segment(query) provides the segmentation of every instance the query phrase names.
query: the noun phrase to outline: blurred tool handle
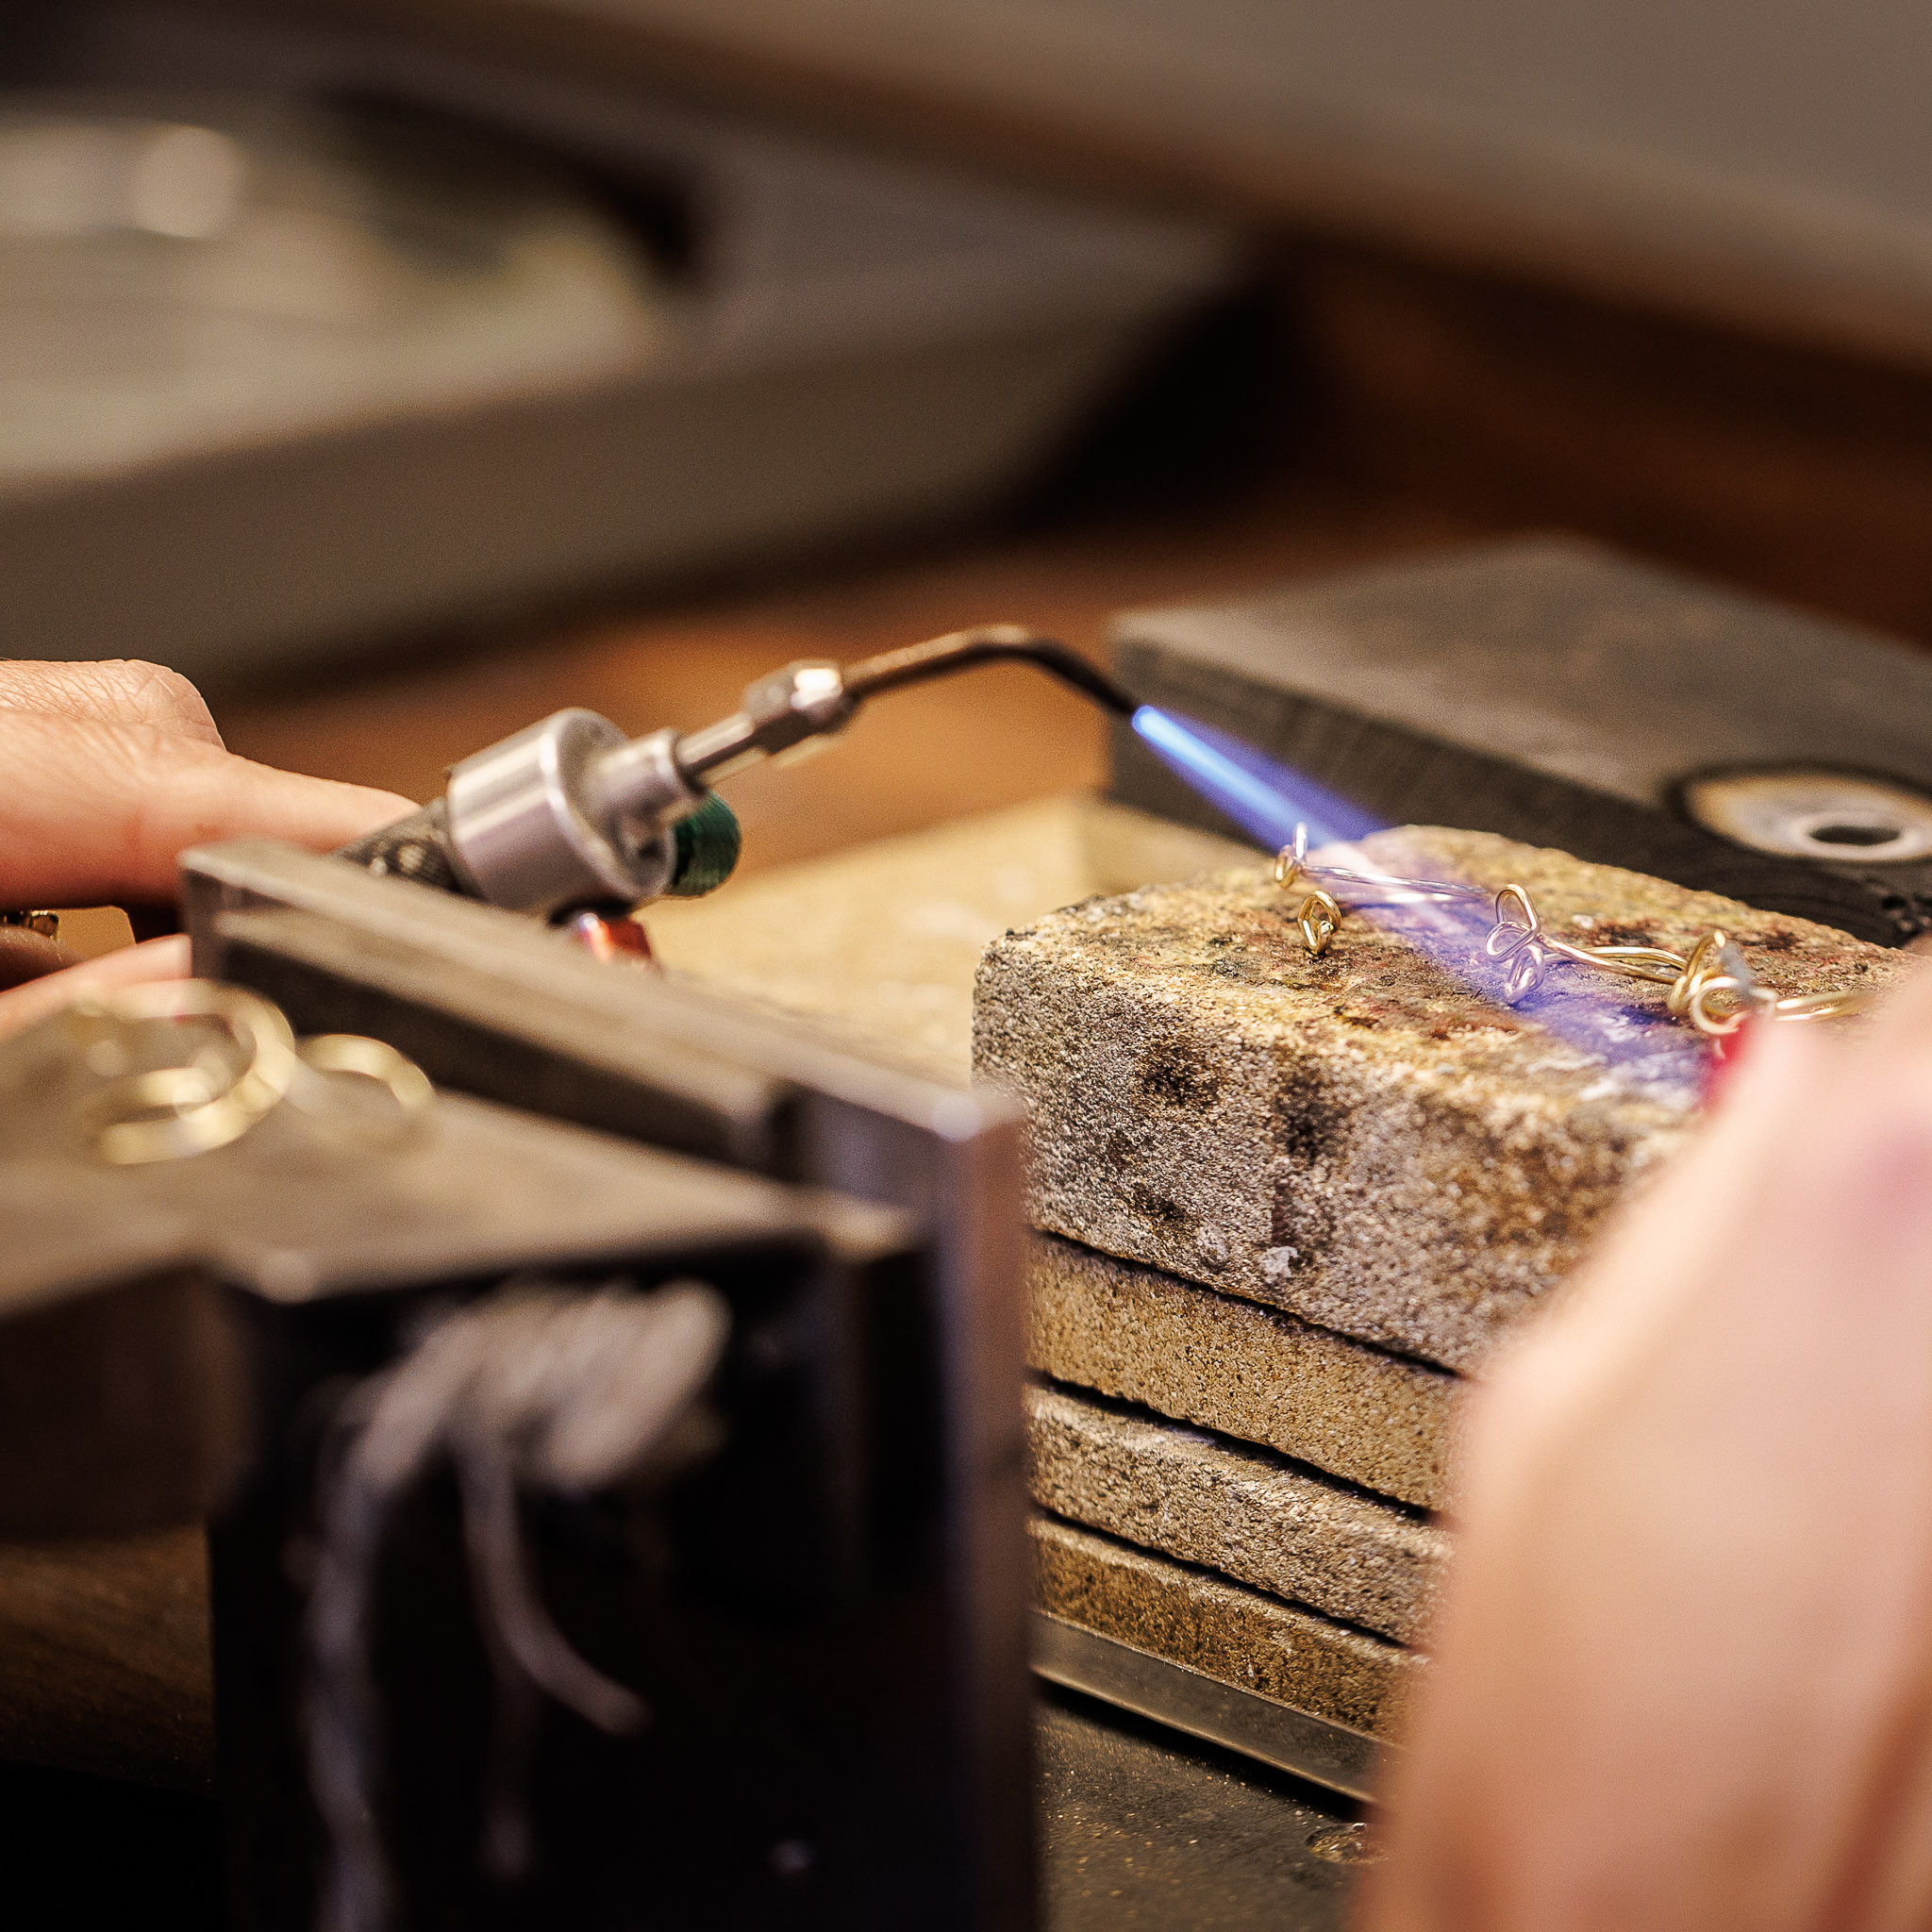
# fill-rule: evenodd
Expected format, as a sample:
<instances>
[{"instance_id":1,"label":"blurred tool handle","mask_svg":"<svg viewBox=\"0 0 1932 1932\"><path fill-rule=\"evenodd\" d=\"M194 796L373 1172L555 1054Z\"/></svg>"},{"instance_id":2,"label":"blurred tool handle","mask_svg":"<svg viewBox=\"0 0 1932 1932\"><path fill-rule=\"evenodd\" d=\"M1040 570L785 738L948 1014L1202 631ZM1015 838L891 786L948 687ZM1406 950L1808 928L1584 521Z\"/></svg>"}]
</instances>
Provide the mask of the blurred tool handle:
<instances>
[{"instance_id":1,"label":"blurred tool handle","mask_svg":"<svg viewBox=\"0 0 1932 1932\"><path fill-rule=\"evenodd\" d=\"M473 896L457 866L451 849L445 800L439 798L417 811L340 849L337 856L374 873L405 878L443 891Z\"/></svg>"}]
</instances>

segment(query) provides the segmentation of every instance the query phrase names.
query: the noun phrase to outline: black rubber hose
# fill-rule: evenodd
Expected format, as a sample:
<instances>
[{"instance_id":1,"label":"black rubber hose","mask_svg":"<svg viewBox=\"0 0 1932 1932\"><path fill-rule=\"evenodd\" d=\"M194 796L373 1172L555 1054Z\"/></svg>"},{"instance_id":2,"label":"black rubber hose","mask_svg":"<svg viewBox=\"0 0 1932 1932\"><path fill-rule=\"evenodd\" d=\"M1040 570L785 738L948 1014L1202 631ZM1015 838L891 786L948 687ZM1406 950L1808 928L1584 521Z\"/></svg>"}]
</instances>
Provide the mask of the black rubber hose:
<instances>
[{"instance_id":1,"label":"black rubber hose","mask_svg":"<svg viewBox=\"0 0 1932 1932\"><path fill-rule=\"evenodd\" d=\"M986 662L1003 660L1026 662L1058 679L1116 715L1128 718L1138 707L1135 698L1110 675L1062 642L1016 625L995 625L955 633L847 665L841 674L845 693L856 702Z\"/></svg>"}]
</instances>

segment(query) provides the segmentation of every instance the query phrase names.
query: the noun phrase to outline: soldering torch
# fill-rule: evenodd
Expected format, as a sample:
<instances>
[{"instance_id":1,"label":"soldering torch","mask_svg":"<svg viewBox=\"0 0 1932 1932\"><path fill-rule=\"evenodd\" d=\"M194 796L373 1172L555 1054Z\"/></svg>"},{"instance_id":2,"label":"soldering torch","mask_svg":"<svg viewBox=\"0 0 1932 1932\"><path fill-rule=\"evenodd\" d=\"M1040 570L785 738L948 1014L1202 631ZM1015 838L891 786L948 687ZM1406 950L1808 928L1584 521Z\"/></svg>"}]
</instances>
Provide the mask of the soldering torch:
<instances>
[{"instance_id":1,"label":"soldering torch","mask_svg":"<svg viewBox=\"0 0 1932 1932\"><path fill-rule=\"evenodd\" d=\"M868 699L983 663L1010 659L1034 664L1121 717L1132 715L1135 700L1114 680L1066 645L1016 625L997 625L963 631L842 666L829 661L797 661L749 686L736 713L688 734L667 728L632 740L609 720L585 709L563 709L455 766L441 799L343 849L340 856L375 871L556 921L585 908L636 905L667 894L693 896L722 885L737 861L737 820L709 789L712 783L751 763L840 731Z\"/></svg>"}]
</instances>

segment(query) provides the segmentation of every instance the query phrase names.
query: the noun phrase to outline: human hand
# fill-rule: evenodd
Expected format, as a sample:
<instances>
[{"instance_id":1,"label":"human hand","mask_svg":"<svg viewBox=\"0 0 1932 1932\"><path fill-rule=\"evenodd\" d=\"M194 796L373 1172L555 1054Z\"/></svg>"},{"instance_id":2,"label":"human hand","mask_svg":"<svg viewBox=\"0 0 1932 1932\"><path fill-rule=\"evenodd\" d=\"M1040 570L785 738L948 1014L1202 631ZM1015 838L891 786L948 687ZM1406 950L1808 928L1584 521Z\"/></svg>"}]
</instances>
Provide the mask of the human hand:
<instances>
[{"instance_id":1,"label":"human hand","mask_svg":"<svg viewBox=\"0 0 1932 1932\"><path fill-rule=\"evenodd\" d=\"M1852 1932L1932 1924L1932 973L1913 980L1855 1037L1782 1024L1756 1036L1706 1132L1624 1218L1549 1317L1498 1367L1471 1421L1456 1563L1426 1696L1389 1796L1388 1862L1372 1873L1360 1922L1366 1932Z\"/></svg>"},{"instance_id":2,"label":"human hand","mask_svg":"<svg viewBox=\"0 0 1932 1932\"><path fill-rule=\"evenodd\" d=\"M202 697L188 681L158 666L133 662L68 663L0 663L0 906L142 904L173 900L178 854L200 841L247 835L266 836L318 849L331 849L414 808L395 794L275 771L227 753ZM142 978L175 976L187 971L186 941L164 939L0 992L0 1032L12 1031L87 991ZM58 964L58 953L28 959L26 941L14 940L14 973Z\"/></svg>"}]
</instances>

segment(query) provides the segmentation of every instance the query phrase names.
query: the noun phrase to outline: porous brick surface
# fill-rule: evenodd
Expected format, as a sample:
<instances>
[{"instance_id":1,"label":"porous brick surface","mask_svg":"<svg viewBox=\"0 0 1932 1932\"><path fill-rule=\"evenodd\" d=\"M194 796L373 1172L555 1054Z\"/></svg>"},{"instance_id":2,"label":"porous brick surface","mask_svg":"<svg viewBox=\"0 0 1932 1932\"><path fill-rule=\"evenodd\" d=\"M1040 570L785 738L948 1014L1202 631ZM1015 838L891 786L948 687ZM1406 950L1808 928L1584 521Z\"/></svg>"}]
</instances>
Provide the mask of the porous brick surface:
<instances>
[{"instance_id":1,"label":"porous brick surface","mask_svg":"<svg viewBox=\"0 0 1932 1932\"><path fill-rule=\"evenodd\" d=\"M1032 1521L1037 1604L1051 1614L1155 1656L1179 1662L1216 1679L1363 1732L1385 1737L1399 1727L1425 1661L1414 1653L1226 1580L1049 1517L1036 1516Z\"/></svg>"},{"instance_id":2,"label":"porous brick surface","mask_svg":"<svg viewBox=\"0 0 1932 1932\"><path fill-rule=\"evenodd\" d=\"M1035 1235L1029 1250L1029 1363L1037 1372L1274 1450L1404 1502L1436 1508L1447 1501L1455 1408L1465 1385L1444 1371L1396 1357L1309 1324L1299 1318L1098 1253L1052 1236Z\"/></svg>"},{"instance_id":3,"label":"porous brick surface","mask_svg":"<svg viewBox=\"0 0 1932 1932\"><path fill-rule=\"evenodd\" d=\"M1362 1495L1261 1451L1057 1388L1028 1391L1028 1474L1033 1500L1057 1516L1224 1575L1405 1643L1419 1643L1429 1626L1449 1552L1448 1535L1409 1511Z\"/></svg>"},{"instance_id":4,"label":"porous brick surface","mask_svg":"<svg viewBox=\"0 0 1932 1932\"><path fill-rule=\"evenodd\" d=\"M1457 1369L1470 1369L1565 1276L1614 1206L1682 1141L1695 1118L1711 1053L1707 1041L1665 1011L1663 988L1558 966L1527 1004L1508 1006L1481 943L1490 921L1480 910L1379 907L1348 915L1325 954L1311 958L1295 924L1302 895L1257 870L1073 906L992 943L981 959L974 999L975 1072L1024 1095L1032 1116L1034 1224L1111 1254L1299 1314L1316 1324ZM1883 985L1909 966L1899 956L1810 923L1482 834L1408 826L1331 852L1334 861L1398 874L1528 888L1548 928L1598 941L1687 949L1713 925L1736 937L1753 972L1779 993Z\"/></svg>"}]
</instances>

